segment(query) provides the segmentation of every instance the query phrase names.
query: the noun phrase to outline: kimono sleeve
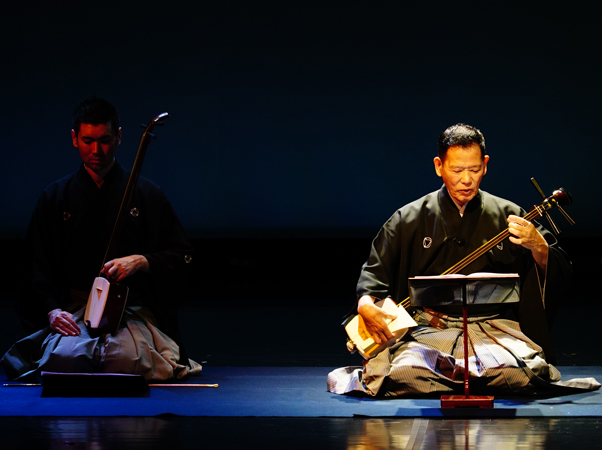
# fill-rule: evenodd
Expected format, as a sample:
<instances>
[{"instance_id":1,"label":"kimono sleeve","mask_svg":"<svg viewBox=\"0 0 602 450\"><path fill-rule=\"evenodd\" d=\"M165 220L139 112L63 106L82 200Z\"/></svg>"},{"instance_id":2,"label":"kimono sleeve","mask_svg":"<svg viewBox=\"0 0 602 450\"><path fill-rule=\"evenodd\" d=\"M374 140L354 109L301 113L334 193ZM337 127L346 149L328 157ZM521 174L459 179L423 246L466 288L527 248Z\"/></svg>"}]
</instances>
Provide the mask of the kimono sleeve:
<instances>
[{"instance_id":1,"label":"kimono sleeve","mask_svg":"<svg viewBox=\"0 0 602 450\"><path fill-rule=\"evenodd\" d=\"M45 192L40 198L35 208L27 231L24 250L25 254L23 269L23 283L19 296L17 307L17 311L22 324L27 332L33 332L48 325L48 312L63 306L61 298L62 290L58 282L59 278L56 272L58 268L56 253L54 249L58 233L53 227L55 220L48 196Z\"/></svg>"},{"instance_id":2,"label":"kimono sleeve","mask_svg":"<svg viewBox=\"0 0 602 450\"><path fill-rule=\"evenodd\" d=\"M396 295L393 291L396 285L400 267L401 253L400 235L402 226L401 212L399 209L383 226L373 241L368 259L363 265L357 287L357 295L358 299L364 295L369 295L381 299Z\"/></svg>"}]
</instances>

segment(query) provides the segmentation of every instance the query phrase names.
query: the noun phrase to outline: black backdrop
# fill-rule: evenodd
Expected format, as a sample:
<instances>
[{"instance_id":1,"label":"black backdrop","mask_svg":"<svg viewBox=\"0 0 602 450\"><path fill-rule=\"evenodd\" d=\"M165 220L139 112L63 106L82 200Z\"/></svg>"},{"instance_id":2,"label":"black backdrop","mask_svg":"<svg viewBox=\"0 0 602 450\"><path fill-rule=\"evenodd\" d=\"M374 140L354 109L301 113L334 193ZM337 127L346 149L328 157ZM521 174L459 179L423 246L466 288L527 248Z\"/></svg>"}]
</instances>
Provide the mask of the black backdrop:
<instances>
[{"instance_id":1,"label":"black backdrop","mask_svg":"<svg viewBox=\"0 0 602 450\"><path fill-rule=\"evenodd\" d=\"M474 124L484 132L492 161L482 188L528 207L540 200L528 180L533 175L548 194L561 185L573 194L575 204L568 209L578 223L571 229L555 214L566 236L599 237L602 215L596 203L600 162L598 133L601 116L599 80L601 32L599 21L601 8L589 2L415 2L374 1L306 2L88 2L15 2L2 10L1 124L2 176L0 180L1 238L21 238L42 187L76 168L79 159L70 142L70 113L79 100L91 95L105 96L119 108L125 137L117 155L125 167L131 166L142 132L138 125L167 110L172 116L150 147L142 173L163 187L193 238L268 236L300 237L371 236L396 208L440 186L432 165L438 134L456 121Z\"/></svg>"},{"instance_id":2,"label":"black backdrop","mask_svg":"<svg viewBox=\"0 0 602 450\"><path fill-rule=\"evenodd\" d=\"M132 165L142 132L138 125L167 110L172 115L149 148L142 174L162 185L196 246L197 252L185 304L202 310L183 312L189 352L200 359L211 352L231 364L231 354L250 325L272 330L261 321L283 312L270 306L291 305L309 309L300 319L345 356L340 320L355 302L355 284L371 240L383 222L400 206L441 186L432 165L438 135L452 123L465 122L479 127L485 134L491 161L482 188L527 207L541 200L528 181L533 175L548 194L562 185L573 194L574 204L567 209L578 223L570 228L556 210L552 213L563 231L562 244L574 259L574 289L560 316L575 317L574 308L585 305L595 317L601 296L602 214L598 206L600 98L601 7L592 2L516 1L475 2L425 1L410 5L403 1L145 2L67 0L51 2L35 0L0 7L1 176L0 181L0 307L11 307L18 291L24 233L37 197L46 184L76 169L79 159L70 141L70 115L76 103L94 94L111 100L120 111L125 138L117 156L126 168ZM599 364L599 351L581 345L597 337L567 333L558 327L554 339L563 364ZM3 308L0 349L6 350L23 333L9 308ZM237 344L222 338L229 325ZM256 321L247 315L253 312L262 318ZM207 338L198 338L199 326Z\"/></svg>"}]
</instances>

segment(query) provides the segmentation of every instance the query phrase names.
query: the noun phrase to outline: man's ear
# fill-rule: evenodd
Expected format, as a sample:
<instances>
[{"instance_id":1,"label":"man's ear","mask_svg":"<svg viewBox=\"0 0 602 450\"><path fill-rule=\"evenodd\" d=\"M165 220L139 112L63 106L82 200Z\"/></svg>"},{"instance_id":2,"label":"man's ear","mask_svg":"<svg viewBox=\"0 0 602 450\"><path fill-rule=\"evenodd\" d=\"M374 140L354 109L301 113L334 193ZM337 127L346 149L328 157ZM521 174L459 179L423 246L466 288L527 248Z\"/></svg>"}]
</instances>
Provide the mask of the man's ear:
<instances>
[{"instance_id":1,"label":"man's ear","mask_svg":"<svg viewBox=\"0 0 602 450\"><path fill-rule=\"evenodd\" d=\"M122 134L122 129L120 126L117 133L117 144L115 145L119 145L121 144Z\"/></svg>"},{"instance_id":2,"label":"man's ear","mask_svg":"<svg viewBox=\"0 0 602 450\"><path fill-rule=\"evenodd\" d=\"M483 175L485 175L487 172L487 164L489 160L489 156L487 155L485 155L483 161L484 167L484 171Z\"/></svg>"},{"instance_id":3,"label":"man's ear","mask_svg":"<svg viewBox=\"0 0 602 450\"><path fill-rule=\"evenodd\" d=\"M434 161L435 169L436 172L439 177L442 177L442 169L443 163L440 157L435 157L433 161Z\"/></svg>"},{"instance_id":4,"label":"man's ear","mask_svg":"<svg viewBox=\"0 0 602 450\"><path fill-rule=\"evenodd\" d=\"M71 132L71 134L73 146L77 148L78 147L77 136L77 135L74 129L72 129Z\"/></svg>"}]
</instances>

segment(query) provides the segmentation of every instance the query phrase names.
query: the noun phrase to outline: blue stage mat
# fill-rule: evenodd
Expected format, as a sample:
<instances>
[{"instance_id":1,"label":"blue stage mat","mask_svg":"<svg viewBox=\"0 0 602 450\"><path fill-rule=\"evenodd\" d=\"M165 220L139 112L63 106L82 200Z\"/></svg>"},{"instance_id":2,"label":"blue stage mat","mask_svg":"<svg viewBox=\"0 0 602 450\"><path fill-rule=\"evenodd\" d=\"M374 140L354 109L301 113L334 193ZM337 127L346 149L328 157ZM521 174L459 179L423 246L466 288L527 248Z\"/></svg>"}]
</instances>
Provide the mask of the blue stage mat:
<instances>
[{"instance_id":1,"label":"blue stage mat","mask_svg":"<svg viewBox=\"0 0 602 450\"><path fill-rule=\"evenodd\" d=\"M508 398L496 397L493 409L440 409L440 399L377 399L362 397L334 395L326 391L326 375L335 368L319 367L205 367L201 376L190 379L187 383L218 383L219 388L167 387L152 387L146 397L114 398L73 398L41 397L42 387L0 387L0 416L156 416L166 414L186 416L239 417L352 417L356 416L377 417L578 417L602 416L602 391L596 391L549 398ZM602 366L588 367L560 367L564 379L583 377L593 377L602 383Z\"/></svg>"}]
</instances>

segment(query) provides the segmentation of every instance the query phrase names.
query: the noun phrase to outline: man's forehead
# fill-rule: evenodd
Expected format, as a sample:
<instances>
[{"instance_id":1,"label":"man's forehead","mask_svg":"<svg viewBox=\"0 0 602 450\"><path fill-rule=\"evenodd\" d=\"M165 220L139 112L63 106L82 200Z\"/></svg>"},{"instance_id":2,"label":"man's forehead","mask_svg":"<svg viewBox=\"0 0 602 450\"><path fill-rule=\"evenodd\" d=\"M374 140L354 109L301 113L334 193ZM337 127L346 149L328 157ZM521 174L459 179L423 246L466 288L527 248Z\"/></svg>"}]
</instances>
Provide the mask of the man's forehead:
<instances>
[{"instance_id":1,"label":"man's forehead","mask_svg":"<svg viewBox=\"0 0 602 450\"><path fill-rule=\"evenodd\" d=\"M81 123L79 129L79 136L88 136L95 137L112 135L113 133L112 127L110 123L103 124L99 124L95 125L90 123Z\"/></svg>"},{"instance_id":2,"label":"man's forehead","mask_svg":"<svg viewBox=\"0 0 602 450\"><path fill-rule=\"evenodd\" d=\"M444 157L443 163L451 167L461 166L464 167L475 167L482 166L484 162L480 147L476 144L473 144L469 146L453 146L449 147Z\"/></svg>"},{"instance_id":3,"label":"man's forehead","mask_svg":"<svg viewBox=\"0 0 602 450\"><path fill-rule=\"evenodd\" d=\"M472 162L458 161L453 161L448 159L444 161L444 164L448 165L450 167L467 168L478 167L482 167L484 162L483 160L476 161Z\"/></svg>"}]
</instances>

